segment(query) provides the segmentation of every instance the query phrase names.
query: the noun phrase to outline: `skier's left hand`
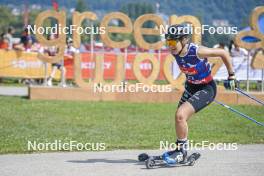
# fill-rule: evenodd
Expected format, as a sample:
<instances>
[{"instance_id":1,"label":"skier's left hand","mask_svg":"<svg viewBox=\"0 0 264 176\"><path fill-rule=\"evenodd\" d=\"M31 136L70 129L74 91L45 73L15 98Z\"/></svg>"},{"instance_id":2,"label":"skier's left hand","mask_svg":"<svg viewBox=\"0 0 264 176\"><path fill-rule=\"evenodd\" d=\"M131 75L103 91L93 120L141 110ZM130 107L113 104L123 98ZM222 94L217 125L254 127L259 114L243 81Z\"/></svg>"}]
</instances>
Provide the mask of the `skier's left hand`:
<instances>
[{"instance_id":1,"label":"skier's left hand","mask_svg":"<svg viewBox=\"0 0 264 176\"><path fill-rule=\"evenodd\" d=\"M234 90L236 88L237 88L238 85L237 82L236 78L234 73L230 74L229 75L225 86L227 89Z\"/></svg>"}]
</instances>

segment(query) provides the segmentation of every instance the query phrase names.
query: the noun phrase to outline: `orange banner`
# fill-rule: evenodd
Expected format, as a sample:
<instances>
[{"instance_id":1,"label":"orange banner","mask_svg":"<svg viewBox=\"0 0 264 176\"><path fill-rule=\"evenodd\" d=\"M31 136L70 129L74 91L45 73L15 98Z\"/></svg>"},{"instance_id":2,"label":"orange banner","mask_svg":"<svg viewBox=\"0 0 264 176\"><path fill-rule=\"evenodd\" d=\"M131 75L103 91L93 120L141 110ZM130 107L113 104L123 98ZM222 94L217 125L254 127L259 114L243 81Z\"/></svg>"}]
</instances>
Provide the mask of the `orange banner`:
<instances>
[{"instance_id":1,"label":"orange banner","mask_svg":"<svg viewBox=\"0 0 264 176\"><path fill-rule=\"evenodd\" d=\"M91 53L82 53L81 58L82 56L82 62L81 66L82 70L82 75L84 79L94 78L93 72L94 73L95 66L95 62L94 57L95 59L96 55L95 53L92 60L91 57ZM107 53L103 54L99 53L100 55L104 55L104 79L114 79L116 69L115 69L117 57L117 55L112 53ZM135 58L136 54L135 53L133 54L128 54L125 66L126 68L126 75L125 75L127 80L136 80L135 76L133 72L133 62ZM73 67L73 59L67 59L65 56L64 64L66 68L67 72L66 75L67 79L73 79L74 72ZM143 61L140 66L143 75L146 77L150 74L152 69L152 65L151 63L147 61ZM163 65L165 58L168 54L167 53L163 53L161 54L160 55L160 61L161 65L160 72L158 79L160 80L164 80L163 67ZM157 59L158 59L158 54L154 54Z\"/></svg>"},{"instance_id":2,"label":"orange banner","mask_svg":"<svg viewBox=\"0 0 264 176\"><path fill-rule=\"evenodd\" d=\"M0 50L0 76L3 77L31 78L45 78L45 65L42 61L37 58L37 53L28 53L30 52ZM104 71L104 79L114 79L116 70L116 65L117 55L113 53L94 53L92 60L91 53L81 53L82 61L81 65L82 71L82 75L84 79L94 78L95 61L96 55L102 55L104 58L104 65L103 63ZM125 66L126 70L126 76L125 74L127 80L136 80L135 76L133 72L133 62L135 58L136 54L134 53L129 55L128 53ZM66 69L66 79L73 79L74 75L74 71L73 64L74 60L65 56L64 60L64 64ZM143 75L147 77L151 72L152 68L152 64L148 61L144 61L139 65ZM163 70L163 64L164 60L167 55L166 53L160 55L160 73L158 79L163 80L164 79ZM48 63L46 67L47 69L47 76L49 76L51 69L51 64ZM59 70L56 74L57 80L60 76ZM154 54L157 59L158 59L158 54ZM121 53L124 58L124 53Z\"/></svg>"},{"instance_id":3,"label":"orange banner","mask_svg":"<svg viewBox=\"0 0 264 176\"><path fill-rule=\"evenodd\" d=\"M28 78L44 78L45 76L45 65L42 61L37 58L37 53L31 53L19 51L12 51L14 50L9 51L5 50L0 50L0 76L3 77L7 77ZM47 72L49 73L51 69L51 68L50 64L47 64Z\"/></svg>"}]
</instances>

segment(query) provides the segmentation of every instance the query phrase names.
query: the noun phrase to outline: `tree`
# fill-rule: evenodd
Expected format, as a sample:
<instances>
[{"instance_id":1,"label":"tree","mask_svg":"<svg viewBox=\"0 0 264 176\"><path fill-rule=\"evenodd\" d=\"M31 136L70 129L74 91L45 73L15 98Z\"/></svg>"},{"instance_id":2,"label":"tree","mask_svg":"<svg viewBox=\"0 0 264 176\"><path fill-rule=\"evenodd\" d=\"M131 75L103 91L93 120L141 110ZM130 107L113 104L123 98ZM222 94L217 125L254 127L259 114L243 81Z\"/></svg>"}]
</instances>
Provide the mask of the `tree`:
<instances>
[{"instance_id":1,"label":"tree","mask_svg":"<svg viewBox=\"0 0 264 176\"><path fill-rule=\"evenodd\" d=\"M14 19L14 15L11 13L11 9L5 6L0 6L0 13L1 11L0 16L0 29L1 33L5 31L8 27L9 26L13 23L15 18Z\"/></svg>"},{"instance_id":2,"label":"tree","mask_svg":"<svg viewBox=\"0 0 264 176\"><path fill-rule=\"evenodd\" d=\"M84 1L85 0L77 0L77 1L76 5L75 10L79 12L83 12L89 10L88 6L87 5Z\"/></svg>"},{"instance_id":3,"label":"tree","mask_svg":"<svg viewBox=\"0 0 264 176\"><path fill-rule=\"evenodd\" d=\"M149 13L155 13L155 10L152 4L145 2L141 2L137 3L129 3L125 4L121 7L120 11L128 15L132 21L134 21L140 16ZM155 36L147 35L149 36L144 36L144 39L148 42L153 43L159 40L160 38L159 36ZM149 21L143 25L143 27L148 28L154 28L155 26L155 24L153 22ZM130 36L125 36L128 37L132 42L132 44L135 44L135 40L131 40L133 39L132 33Z\"/></svg>"},{"instance_id":4,"label":"tree","mask_svg":"<svg viewBox=\"0 0 264 176\"><path fill-rule=\"evenodd\" d=\"M75 6L75 11L82 12L88 11L89 9L88 5L86 4L84 0L77 0L76 7ZM85 42L86 44L90 39L90 35L82 34L81 36L81 40ZM88 26L92 26L91 25L86 19L82 24L83 29L84 28Z\"/></svg>"},{"instance_id":5,"label":"tree","mask_svg":"<svg viewBox=\"0 0 264 176\"><path fill-rule=\"evenodd\" d=\"M149 3L145 2L141 3L143 2L139 2L135 3L129 3L122 5L121 9L119 10L122 12L126 14L133 20L135 20L140 16L147 13L155 13L155 11L153 5Z\"/></svg>"}]
</instances>

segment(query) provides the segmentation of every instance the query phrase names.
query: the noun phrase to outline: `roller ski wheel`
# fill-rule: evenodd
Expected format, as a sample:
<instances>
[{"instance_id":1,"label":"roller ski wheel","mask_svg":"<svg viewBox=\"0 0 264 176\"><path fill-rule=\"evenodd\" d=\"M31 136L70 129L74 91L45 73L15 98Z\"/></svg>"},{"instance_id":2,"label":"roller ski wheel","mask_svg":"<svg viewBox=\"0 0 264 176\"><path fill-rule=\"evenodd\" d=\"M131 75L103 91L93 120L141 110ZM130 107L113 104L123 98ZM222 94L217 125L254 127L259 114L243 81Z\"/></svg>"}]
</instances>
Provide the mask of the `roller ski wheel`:
<instances>
[{"instance_id":1,"label":"roller ski wheel","mask_svg":"<svg viewBox=\"0 0 264 176\"><path fill-rule=\"evenodd\" d=\"M196 160L192 157L193 158L190 158L188 165L191 166L193 166L194 165Z\"/></svg>"},{"instance_id":2,"label":"roller ski wheel","mask_svg":"<svg viewBox=\"0 0 264 176\"><path fill-rule=\"evenodd\" d=\"M141 153L143 154L138 155L138 161L143 162L147 160L148 158L149 160L149 155L145 153Z\"/></svg>"},{"instance_id":3,"label":"roller ski wheel","mask_svg":"<svg viewBox=\"0 0 264 176\"><path fill-rule=\"evenodd\" d=\"M195 164L196 160L198 160L200 158L201 154L199 153L193 153L188 157L187 162L189 166L193 166Z\"/></svg>"},{"instance_id":4,"label":"roller ski wheel","mask_svg":"<svg viewBox=\"0 0 264 176\"><path fill-rule=\"evenodd\" d=\"M147 169L151 169L155 167L159 167L167 165L166 164L165 162L162 158L162 156L152 156L148 158L145 162L146 167Z\"/></svg>"},{"instance_id":5,"label":"roller ski wheel","mask_svg":"<svg viewBox=\"0 0 264 176\"><path fill-rule=\"evenodd\" d=\"M143 156L147 156L149 157L146 161L145 159L145 164L147 169L151 169L155 167L169 167L186 166L193 166L200 157L202 155L199 153L192 153L192 154L188 156L185 162L177 162L174 164L169 164L161 157L163 156L156 156L142 155Z\"/></svg>"},{"instance_id":6,"label":"roller ski wheel","mask_svg":"<svg viewBox=\"0 0 264 176\"><path fill-rule=\"evenodd\" d=\"M155 164L155 159L153 157L149 157L145 162L147 170L148 169L150 169L154 168Z\"/></svg>"}]
</instances>

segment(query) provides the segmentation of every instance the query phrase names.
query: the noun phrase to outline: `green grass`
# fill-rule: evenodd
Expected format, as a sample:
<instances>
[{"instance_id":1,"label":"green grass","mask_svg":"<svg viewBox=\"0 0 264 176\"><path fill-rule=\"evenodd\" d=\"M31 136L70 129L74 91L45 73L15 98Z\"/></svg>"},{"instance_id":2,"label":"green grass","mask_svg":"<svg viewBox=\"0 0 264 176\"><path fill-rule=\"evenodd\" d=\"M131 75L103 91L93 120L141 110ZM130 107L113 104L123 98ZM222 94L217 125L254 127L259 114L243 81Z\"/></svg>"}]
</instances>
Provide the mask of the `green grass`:
<instances>
[{"instance_id":1,"label":"green grass","mask_svg":"<svg viewBox=\"0 0 264 176\"><path fill-rule=\"evenodd\" d=\"M65 101L33 101L18 97L6 97L0 96L0 153L28 153L27 148L27 141L48 142L54 142L54 140L61 140L65 142L72 140L83 143L92 142L102 142L106 143L107 150L118 149L152 149L159 148L159 142L162 140L171 142L175 142L174 115L177 104L168 104L154 103L150 104L136 103L112 102L87 102ZM213 142L261 143L264 143L264 128L244 119L222 107L212 103L210 106L195 115L189 122L189 139L199 142L204 140ZM264 108L260 106L232 106L261 121L264 122Z\"/></svg>"}]
</instances>

